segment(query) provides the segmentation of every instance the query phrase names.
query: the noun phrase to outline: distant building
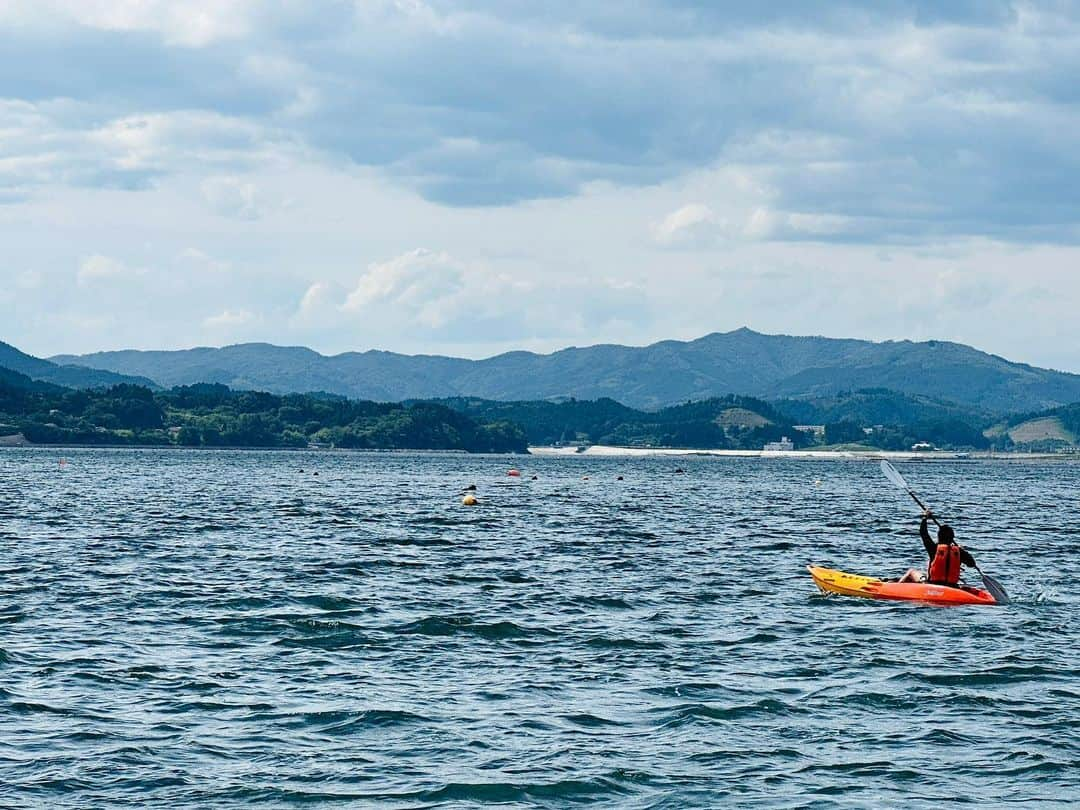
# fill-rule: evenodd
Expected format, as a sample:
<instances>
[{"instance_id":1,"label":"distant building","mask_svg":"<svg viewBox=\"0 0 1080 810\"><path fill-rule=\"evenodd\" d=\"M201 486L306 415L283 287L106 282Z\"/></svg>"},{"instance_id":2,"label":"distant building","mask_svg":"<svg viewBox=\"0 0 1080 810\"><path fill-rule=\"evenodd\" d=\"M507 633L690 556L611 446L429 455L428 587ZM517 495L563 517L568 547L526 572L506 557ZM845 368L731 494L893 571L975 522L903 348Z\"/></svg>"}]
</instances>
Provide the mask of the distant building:
<instances>
[{"instance_id":1,"label":"distant building","mask_svg":"<svg viewBox=\"0 0 1080 810\"><path fill-rule=\"evenodd\" d=\"M819 438L823 437L825 433L825 425L795 425L794 430L804 433L811 434Z\"/></svg>"},{"instance_id":2,"label":"distant building","mask_svg":"<svg viewBox=\"0 0 1080 810\"><path fill-rule=\"evenodd\" d=\"M779 442L771 442L764 445L763 451L768 452L775 452L790 451L794 450L794 444L787 436L783 436Z\"/></svg>"},{"instance_id":3,"label":"distant building","mask_svg":"<svg viewBox=\"0 0 1080 810\"><path fill-rule=\"evenodd\" d=\"M918 442L911 447L912 451L923 452L932 451L936 449L934 445L930 443L926 442Z\"/></svg>"}]
</instances>

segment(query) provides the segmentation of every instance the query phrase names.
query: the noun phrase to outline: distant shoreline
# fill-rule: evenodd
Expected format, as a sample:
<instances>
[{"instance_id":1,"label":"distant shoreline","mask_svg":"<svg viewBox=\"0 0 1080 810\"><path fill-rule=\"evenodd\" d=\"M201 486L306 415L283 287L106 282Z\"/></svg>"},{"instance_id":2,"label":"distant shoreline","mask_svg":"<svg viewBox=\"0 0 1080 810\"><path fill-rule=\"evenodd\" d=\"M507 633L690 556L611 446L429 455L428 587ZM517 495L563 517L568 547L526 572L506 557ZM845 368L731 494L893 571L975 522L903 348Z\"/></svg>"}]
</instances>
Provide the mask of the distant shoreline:
<instances>
[{"instance_id":1,"label":"distant shoreline","mask_svg":"<svg viewBox=\"0 0 1080 810\"><path fill-rule=\"evenodd\" d=\"M650 448L592 445L581 451L574 447L529 446L530 454L541 457L668 457L709 456L733 458L770 458L820 460L870 460L919 461L992 460L1014 461L1033 460L1080 461L1080 454L1038 453L1015 452L1011 453L980 451L963 452L941 451L885 451L799 450L783 451L668 448Z\"/></svg>"},{"instance_id":2,"label":"distant shoreline","mask_svg":"<svg viewBox=\"0 0 1080 810\"><path fill-rule=\"evenodd\" d=\"M275 451L295 453L375 453L380 454L399 453L456 454L476 456L505 456L524 457L526 453L516 452L472 452L460 449L420 448L365 448L323 447L319 448L303 447L244 445L227 446L223 445L209 445L191 446L172 444L165 444L57 443L33 443L24 440L20 443L10 442L6 443L0 440L0 451L12 449L69 450L152 450L175 451Z\"/></svg>"},{"instance_id":3,"label":"distant shoreline","mask_svg":"<svg viewBox=\"0 0 1080 810\"><path fill-rule=\"evenodd\" d=\"M873 461L878 460L935 462L950 461L1035 461L1080 462L1080 454L1023 452L881 451L800 450L784 451L626 447L602 445L591 445L581 452L575 447L529 446L526 454L541 458L593 458L702 457L772 459ZM13 449L94 450L235 451L277 451L295 453L361 453L384 454L419 453L482 456L510 456L523 457L524 453L503 452L484 453L453 449L397 448L326 448L266 446L193 446L146 444L54 444L23 442L4 442L0 436L0 451Z\"/></svg>"}]
</instances>

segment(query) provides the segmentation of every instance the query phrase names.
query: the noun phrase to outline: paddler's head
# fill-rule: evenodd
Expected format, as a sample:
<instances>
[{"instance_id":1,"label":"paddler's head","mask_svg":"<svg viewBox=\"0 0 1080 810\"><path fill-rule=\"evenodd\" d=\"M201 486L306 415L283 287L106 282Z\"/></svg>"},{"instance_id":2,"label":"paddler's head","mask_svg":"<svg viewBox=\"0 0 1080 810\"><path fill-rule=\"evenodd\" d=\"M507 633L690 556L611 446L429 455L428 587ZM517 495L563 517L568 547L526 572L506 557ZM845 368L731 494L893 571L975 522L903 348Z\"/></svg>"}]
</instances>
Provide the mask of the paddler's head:
<instances>
[{"instance_id":1,"label":"paddler's head","mask_svg":"<svg viewBox=\"0 0 1080 810\"><path fill-rule=\"evenodd\" d=\"M951 526L943 525L939 528L938 537L939 543L950 544L955 543L955 533Z\"/></svg>"}]
</instances>

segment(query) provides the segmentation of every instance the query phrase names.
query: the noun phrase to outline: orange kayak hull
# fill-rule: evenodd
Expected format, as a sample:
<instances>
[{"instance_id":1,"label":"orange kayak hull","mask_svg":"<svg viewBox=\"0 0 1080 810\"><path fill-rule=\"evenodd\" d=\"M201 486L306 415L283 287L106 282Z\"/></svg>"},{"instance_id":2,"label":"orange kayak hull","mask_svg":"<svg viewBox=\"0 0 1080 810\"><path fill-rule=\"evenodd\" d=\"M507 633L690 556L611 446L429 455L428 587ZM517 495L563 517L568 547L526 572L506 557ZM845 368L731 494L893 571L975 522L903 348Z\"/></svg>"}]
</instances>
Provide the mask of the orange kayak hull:
<instances>
[{"instance_id":1,"label":"orange kayak hull","mask_svg":"<svg viewBox=\"0 0 1080 810\"><path fill-rule=\"evenodd\" d=\"M994 598L984 589L966 586L953 587L922 583L906 583L890 582L875 578L814 566L807 567L815 583L823 593L891 601L909 601L937 605L996 605Z\"/></svg>"}]
</instances>

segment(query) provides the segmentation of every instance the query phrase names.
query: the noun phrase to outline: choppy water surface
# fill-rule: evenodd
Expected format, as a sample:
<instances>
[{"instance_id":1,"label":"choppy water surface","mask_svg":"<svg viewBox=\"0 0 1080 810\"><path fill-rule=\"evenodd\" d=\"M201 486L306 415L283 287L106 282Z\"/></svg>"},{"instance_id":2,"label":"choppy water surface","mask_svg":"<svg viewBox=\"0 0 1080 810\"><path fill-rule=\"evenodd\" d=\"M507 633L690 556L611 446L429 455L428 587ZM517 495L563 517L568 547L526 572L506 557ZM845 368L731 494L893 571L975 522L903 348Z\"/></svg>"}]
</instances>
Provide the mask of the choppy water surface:
<instances>
[{"instance_id":1,"label":"choppy water surface","mask_svg":"<svg viewBox=\"0 0 1080 810\"><path fill-rule=\"evenodd\" d=\"M803 566L810 561L887 576L924 561L914 510L870 463L725 459L520 459L414 454L7 450L0 452L0 805L49 807L160 806L222 807L350 803L382 807L559 807L577 803L619 807L848 807L875 804L935 807L946 801L1064 807L1080 793L1080 631L1077 620L1080 465L955 462L902 467L1016 600L1010 607L942 609L817 596ZM482 505L463 508L455 492L476 482ZM511 463L525 472L521 481L504 477Z\"/></svg>"}]
</instances>

